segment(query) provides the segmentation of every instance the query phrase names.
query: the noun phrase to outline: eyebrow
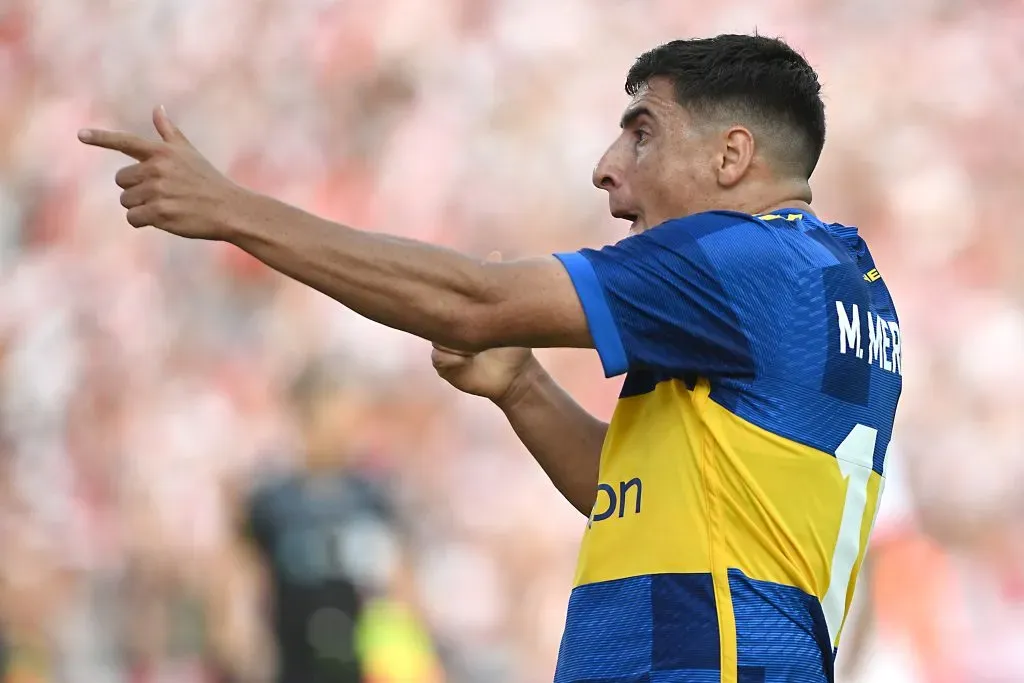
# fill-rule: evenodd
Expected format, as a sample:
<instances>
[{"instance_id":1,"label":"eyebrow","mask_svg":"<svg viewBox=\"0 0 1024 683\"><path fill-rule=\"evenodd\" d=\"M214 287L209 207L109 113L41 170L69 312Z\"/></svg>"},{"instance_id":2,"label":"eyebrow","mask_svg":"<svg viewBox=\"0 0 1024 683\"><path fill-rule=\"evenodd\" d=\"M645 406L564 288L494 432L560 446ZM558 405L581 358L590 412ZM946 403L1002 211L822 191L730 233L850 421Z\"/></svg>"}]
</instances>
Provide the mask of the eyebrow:
<instances>
[{"instance_id":1,"label":"eyebrow","mask_svg":"<svg viewBox=\"0 0 1024 683\"><path fill-rule=\"evenodd\" d=\"M626 111L623 115L620 122L620 128L625 128L631 125L639 118L646 115L651 118L654 118L652 111L646 106L641 105Z\"/></svg>"}]
</instances>

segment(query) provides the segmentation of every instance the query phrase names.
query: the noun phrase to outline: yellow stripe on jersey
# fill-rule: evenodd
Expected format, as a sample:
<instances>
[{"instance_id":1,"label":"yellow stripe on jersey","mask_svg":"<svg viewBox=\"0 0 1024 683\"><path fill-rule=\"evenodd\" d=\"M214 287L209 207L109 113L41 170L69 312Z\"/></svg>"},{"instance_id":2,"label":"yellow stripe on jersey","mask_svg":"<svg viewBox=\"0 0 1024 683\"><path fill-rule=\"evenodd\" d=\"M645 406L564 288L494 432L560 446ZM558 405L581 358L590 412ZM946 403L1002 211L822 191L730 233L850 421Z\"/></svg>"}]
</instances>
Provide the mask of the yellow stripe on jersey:
<instances>
[{"instance_id":1,"label":"yellow stripe on jersey","mask_svg":"<svg viewBox=\"0 0 1024 683\"><path fill-rule=\"evenodd\" d=\"M583 540L575 582L577 586L636 576L669 573L710 573L713 577L720 630L723 683L736 680L736 633L727 570L736 568L751 579L795 587L821 600L834 646L849 605L879 498L882 480L870 467L874 441L873 430L855 431L857 438L844 443L844 459L780 437L736 416L709 398L709 383L701 380L692 392L678 380L661 382L651 393L620 399L603 448L600 470L601 490Z\"/></svg>"}]
</instances>

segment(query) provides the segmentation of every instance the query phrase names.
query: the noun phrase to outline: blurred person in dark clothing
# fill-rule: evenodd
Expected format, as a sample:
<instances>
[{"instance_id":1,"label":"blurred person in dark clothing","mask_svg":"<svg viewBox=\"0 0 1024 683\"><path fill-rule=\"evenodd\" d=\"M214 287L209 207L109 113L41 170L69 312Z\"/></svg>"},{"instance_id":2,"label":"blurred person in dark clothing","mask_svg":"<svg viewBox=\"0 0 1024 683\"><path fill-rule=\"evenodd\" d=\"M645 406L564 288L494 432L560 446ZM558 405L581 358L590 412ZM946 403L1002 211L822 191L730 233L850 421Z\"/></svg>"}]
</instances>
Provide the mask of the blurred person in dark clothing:
<instances>
[{"instance_id":1,"label":"blurred person in dark clothing","mask_svg":"<svg viewBox=\"0 0 1024 683\"><path fill-rule=\"evenodd\" d=\"M277 647L279 683L347 683L367 680L358 631L369 599L384 591L394 570L398 553L395 532L396 514L382 483L357 471L355 438L368 413L368 398L359 385L343 378L338 370L323 363L313 363L301 372L291 388L290 399L299 431L302 468L286 476L272 477L257 486L246 504L244 535L267 569L270 603L270 629Z\"/></svg>"}]
</instances>

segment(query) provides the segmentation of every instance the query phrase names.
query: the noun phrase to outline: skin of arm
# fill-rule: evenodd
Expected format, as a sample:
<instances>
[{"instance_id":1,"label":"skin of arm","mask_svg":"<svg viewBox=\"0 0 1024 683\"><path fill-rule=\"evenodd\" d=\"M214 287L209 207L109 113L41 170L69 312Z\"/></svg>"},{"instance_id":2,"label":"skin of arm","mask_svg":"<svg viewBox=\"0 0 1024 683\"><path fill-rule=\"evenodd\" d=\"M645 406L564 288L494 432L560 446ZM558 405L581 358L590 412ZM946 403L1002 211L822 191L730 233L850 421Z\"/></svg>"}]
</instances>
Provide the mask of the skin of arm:
<instances>
[{"instance_id":1,"label":"skin of arm","mask_svg":"<svg viewBox=\"0 0 1024 683\"><path fill-rule=\"evenodd\" d=\"M583 310L567 272L553 256L506 263L484 263L451 250L408 239L365 232L332 223L265 196L245 192L235 196L228 210L221 212L221 229L229 241L278 271L324 293L358 313L380 323L456 349L471 351L510 346L543 347L590 347L592 343Z\"/></svg>"},{"instance_id":2,"label":"skin of arm","mask_svg":"<svg viewBox=\"0 0 1024 683\"><path fill-rule=\"evenodd\" d=\"M231 242L286 276L315 288L368 319L453 348L473 350L510 346L588 348L593 346L585 314L569 275L554 257L488 264L444 248L417 241L357 230L322 219L298 208L238 186L216 169L169 119L162 108L155 109L152 120L161 140L153 141L128 133L97 130L80 131L79 138L88 144L122 152L138 162L121 169L115 176L128 222L135 227L153 226L177 236Z\"/></svg>"},{"instance_id":3,"label":"skin of arm","mask_svg":"<svg viewBox=\"0 0 1024 683\"><path fill-rule=\"evenodd\" d=\"M596 498L601 454L609 424L590 415L551 377L532 355L505 395L495 402L504 413L517 435L562 495L584 516L590 516Z\"/></svg>"},{"instance_id":4,"label":"skin of arm","mask_svg":"<svg viewBox=\"0 0 1024 683\"><path fill-rule=\"evenodd\" d=\"M552 256L507 263L483 262L447 249L412 240L360 231L328 221L274 199L239 187L215 169L158 107L152 119L161 139L154 142L128 133L90 130L79 132L83 143L123 152L138 162L121 169L115 177L128 223L135 227L152 226L182 237L230 242L283 274L320 291L367 318L463 353L515 347L593 348L593 343L586 315L569 274L558 260ZM526 383L530 391L506 393L505 407L514 428L551 477L577 508L587 514L594 500L600 451L606 426L585 413L545 373ZM566 441L582 456L564 456Z\"/></svg>"},{"instance_id":5,"label":"skin of arm","mask_svg":"<svg viewBox=\"0 0 1024 683\"><path fill-rule=\"evenodd\" d=\"M366 317L460 351L476 352L505 347L588 347L592 345L586 319L568 274L554 257L507 263L480 262L449 250L410 240L366 233L328 222L271 199L254 195L245 208L228 214L230 241L275 269L321 291ZM535 360L523 367L520 378L498 402L517 435L564 497L586 517L591 513L596 495L601 451L608 426L585 412Z\"/></svg>"}]
</instances>

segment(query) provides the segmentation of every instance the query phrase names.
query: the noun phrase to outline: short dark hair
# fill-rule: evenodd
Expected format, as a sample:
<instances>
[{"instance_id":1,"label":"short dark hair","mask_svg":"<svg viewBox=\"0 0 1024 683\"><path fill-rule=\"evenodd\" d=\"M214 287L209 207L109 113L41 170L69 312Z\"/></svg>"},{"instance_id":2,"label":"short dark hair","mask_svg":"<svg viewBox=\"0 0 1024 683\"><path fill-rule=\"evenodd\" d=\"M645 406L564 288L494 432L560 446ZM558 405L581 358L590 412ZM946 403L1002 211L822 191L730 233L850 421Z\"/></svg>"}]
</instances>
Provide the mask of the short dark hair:
<instances>
[{"instance_id":1,"label":"short dark hair","mask_svg":"<svg viewBox=\"0 0 1024 683\"><path fill-rule=\"evenodd\" d=\"M783 161L791 162L808 179L817 164L824 145L826 128L824 105L820 96L821 88L816 72L803 57L781 39L750 35L727 34L711 38L672 41L646 52L637 59L627 75L625 90L632 97L653 78L665 77L673 83L677 101L688 110L698 115L719 114L739 115L754 123L768 124L789 141L778 140L785 144Z\"/></svg>"}]
</instances>

